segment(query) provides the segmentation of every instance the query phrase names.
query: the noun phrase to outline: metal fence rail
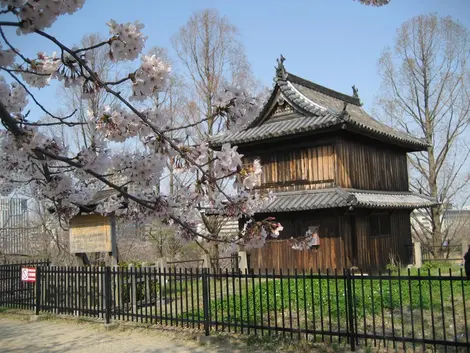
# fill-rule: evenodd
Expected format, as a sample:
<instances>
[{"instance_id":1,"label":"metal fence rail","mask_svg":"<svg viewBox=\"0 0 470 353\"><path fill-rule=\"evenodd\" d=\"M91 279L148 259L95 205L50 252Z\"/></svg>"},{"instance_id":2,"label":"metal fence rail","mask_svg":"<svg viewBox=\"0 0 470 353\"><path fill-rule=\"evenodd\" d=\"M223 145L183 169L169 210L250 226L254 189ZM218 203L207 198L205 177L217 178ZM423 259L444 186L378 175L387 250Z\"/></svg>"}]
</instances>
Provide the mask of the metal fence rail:
<instances>
[{"instance_id":1,"label":"metal fence rail","mask_svg":"<svg viewBox=\"0 0 470 353\"><path fill-rule=\"evenodd\" d=\"M348 343L354 350L356 345L390 347L397 349L417 349L448 350L447 346L470 353L470 280L465 279L462 272L428 272L387 273L370 276L360 273L330 271L326 273L304 272L282 272L252 271L245 273L227 270L214 272L208 269L115 268L55 267L38 267L35 291L30 291L24 307L24 298L8 295L12 289L8 283L16 283L20 275L19 267L8 270L0 288L0 305L5 306L35 309L36 313L49 312L102 318L106 322L117 320L186 327L203 330L208 335L212 330L259 335L276 335L296 339Z\"/></svg>"}]
</instances>

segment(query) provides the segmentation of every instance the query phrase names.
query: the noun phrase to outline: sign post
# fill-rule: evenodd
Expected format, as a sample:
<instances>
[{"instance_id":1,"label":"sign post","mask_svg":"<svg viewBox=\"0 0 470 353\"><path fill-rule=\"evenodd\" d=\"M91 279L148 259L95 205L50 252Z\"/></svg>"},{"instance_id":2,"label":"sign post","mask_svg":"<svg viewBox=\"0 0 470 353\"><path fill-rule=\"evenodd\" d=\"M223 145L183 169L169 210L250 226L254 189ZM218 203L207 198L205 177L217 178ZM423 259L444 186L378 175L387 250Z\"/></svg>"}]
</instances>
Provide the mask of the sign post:
<instances>
[{"instance_id":1,"label":"sign post","mask_svg":"<svg viewBox=\"0 0 470 353\"><path fill-rule=\"evenodd\" d=\"M81 254L101 252L107 253L109 256L111 261L110 265L117 265L118 261L116 239L116 221L114 213L107 216L96 214L90 214L78 215L72 218L70 222L69 241L70 239L70 252L74 254Z\"/></svg>"},{"instance_id":2,"label":"sign post","mask_svg":"<svg viewBox=\"0 0 470 353\"><path fill-rule=\"evenodd\" d=\"M85 215L75 216L70 223L70 251L71 253L112 252L111 230L112 230L111 218L96 214L91 214L89 215Z\"/></svg>"}]
</instances>

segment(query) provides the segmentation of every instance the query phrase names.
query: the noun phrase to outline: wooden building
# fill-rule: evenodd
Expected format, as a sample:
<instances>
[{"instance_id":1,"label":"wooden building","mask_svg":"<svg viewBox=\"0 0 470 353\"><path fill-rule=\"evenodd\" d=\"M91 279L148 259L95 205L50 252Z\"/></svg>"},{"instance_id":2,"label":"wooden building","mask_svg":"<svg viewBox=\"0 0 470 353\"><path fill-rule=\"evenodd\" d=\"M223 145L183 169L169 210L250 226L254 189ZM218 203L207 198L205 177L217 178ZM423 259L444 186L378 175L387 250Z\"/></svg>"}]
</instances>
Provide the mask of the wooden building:
<instances>
[{"instance_id":1,"label":"wooden building","mask_svg":"<svg viewBox=\"0 0 470 353\"><path fill-rule=\"evenodd\" d=\"M425 150L428 145L423 140L395 130L370 117L362 108L355 87L353 96L345 95L296 76L285 71L282 56L278 63L273 91L256 119L242 131L217 136L212 142L215 147L228 143L239 146L238 151L244 155L246 164L258 158L263 166L263 173L260 181L262 190L275 192L276 198L255 218L262 219L272 215L285 227L279 238L270 240L264 248L251 250L251 268L314 270L337 269L356 267L368 271L384 268L392 256L405 264L409 261L411 254L411 238L410 213L414 208L428 207L434 204L433 199L409 191L407 163L407 153ZM318 229L319 245L300 251L292 249L290 239L304 236L309 229Z\"/></svg>"}]
</instances>

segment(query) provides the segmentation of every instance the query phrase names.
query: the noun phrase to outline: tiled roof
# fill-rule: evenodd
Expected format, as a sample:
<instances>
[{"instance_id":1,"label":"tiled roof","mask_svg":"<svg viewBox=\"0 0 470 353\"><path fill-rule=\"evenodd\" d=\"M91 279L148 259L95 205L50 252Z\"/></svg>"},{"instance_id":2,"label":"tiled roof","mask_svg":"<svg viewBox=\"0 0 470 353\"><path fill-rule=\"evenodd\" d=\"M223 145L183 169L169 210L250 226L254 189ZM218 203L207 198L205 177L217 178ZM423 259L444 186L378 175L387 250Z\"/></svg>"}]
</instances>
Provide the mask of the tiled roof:
<instances>
[{"instance_id":1,"label":"tiled roof","mask_svg":"<svg viewBox=\"0 0 470 353\"><path fill-rule=\"evenodd\" d=\"M382 192L353 190L338 188L331 188L329 189L286 192L275 193L276 197L262 212L267 213L301 211L318 209L348 207L352 206L356 208L375 208L410 209L428 207L437 204L432 199L425 196L409 192Z\"/></svg>"},{"instance_id":2,"label":"tiled roof","mask_svg":"<svg viewBox=\"0 0 470 353\"><path fill-rule=\"evenodd\" d=\"M120 193L120 192L114 189L105 189L97 192L95 194L89 203L89 205L96 205L104 201L113 196L121 194Z\"/></svg>"},{"instance_id":3,"label":"tiled roof","mask_svg":"<svg viewBox=\"0 0 470 353\"><path fill-rule=\"evenodd\" d=\"M319 209L351 206L353 202L353 197L342 190L343 189L336 188L334 189L329 189L310 191L280 192L275 194L275 199L267 206L262 211L268 213L273 212L280 212L299 211Z\"/></svg>"},{"instance_id":4,"label":"tiled roof","mask_svg":"<svg viewBox=\"0 0 470 353\"><path fill-rule=\"evenodd\" d=\"M278 79L271 97L261 111L260 116L251 123L245 130L213 137L212 143L215 147L224 143L238 144L264 140L268 139L321 129L328 127L345 125L346 128L350 128L380 139L386 139L408 147L414 150L423 150L427 145L425 141L389 127L372 118L362 109L358 98L339 93L291 74L287 74L285 79ZM295 110L297 114L292 114L281 121L277 120L264 122L263 119L267 112L267 107L273 102L273 98L278 92ZM347 103L345 111L345 103Z\"/></svg>"},{"instance_id":5,"label":"tiled roof","mask_svg":"<svg viewBox=\"0 0 470 353\"><path fill-rule=\"evenodd\" d=\"M340 122L340 118L331 114L326 114L323 116L299 116L292 119L268 123L231 134L216 136L212 141L212 145L221 145L225 143L235 144L244 143L284 136L310 131L335 125Z\"/></svg>"},{"instance_id":6,"label":"tiled roof","mask_svg":"<svg viewBox=\"0 0 470 353\"><path fill-rule=\"evenodd\" d=\"M429 207L435 205L436 201L429 197L419 194L408 192L385 192L363 191L351 191L350 193L354 196L359 206L377 208L389 208L391 205L395 208L418 208Z\"/></svg>"}]
</instances>

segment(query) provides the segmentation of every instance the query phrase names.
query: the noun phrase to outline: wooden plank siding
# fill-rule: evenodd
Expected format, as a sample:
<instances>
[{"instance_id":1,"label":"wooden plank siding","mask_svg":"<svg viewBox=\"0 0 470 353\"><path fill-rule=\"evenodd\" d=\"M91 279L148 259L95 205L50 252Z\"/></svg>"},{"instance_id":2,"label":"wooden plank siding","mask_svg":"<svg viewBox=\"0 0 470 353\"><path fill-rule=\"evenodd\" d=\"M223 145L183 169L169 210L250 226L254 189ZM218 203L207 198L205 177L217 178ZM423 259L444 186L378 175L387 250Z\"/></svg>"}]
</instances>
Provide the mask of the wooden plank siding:
<instances>
[{"instance_id":1,"label":"wooden plank siding","mask_svg":"<svg viewBox=\"0 0 470 353\"><path fill-rule=\"evenodd\" d=\"M379 269L383 270L390 261L390 255L398 256L402 264L408 264L410 257L408 244L411 244L410 212L406 210L383 211L390 213L390 236L372 237L370 231L369 215L371 210L358 210L351 212L344 210L325 210L306 212L276 214L276 220L280 222L284 228L279 239L269 240L263 248L250 250L250 264L253 269L284 270L311 270L324 272L327 268L341 270L354 266L366 272L375 272ZM309 226L319 225L320 247L301 251L292 249L288 239L304 235ZM260 220L268 215L259 215Z\"/></svg>"},{"instance_id":2,"label":"wooden plank siding","mask_svg":"<svg viewBox=\"0 0 470 353\"><path fill-rule=\"evenodd\" d=\"M361 212L357 212L356 219L357 253L357 261L356 266L366 271L379 269L384 269L390 261L390 255L398 256L402 264L407 264L409 260L409 249L407 245L411 244L411 235L410 212L401 210L389 211L390 217L390 236L373 237L370 233L370 223L368 218L371 210Z\"/></svg>"},{"instance_id":3,"label":"wooden plank siding","mask_svg":"<svg viewBox=\"0 0 470 353\"><path fill-rule=\"evenodd\" d=\"M326 271L326 269L343 268L345 248L338 225L336 212L332 210L321 210L323 211L295 213L284 213L280 215L276 215L276 220L280 222L285 229L281 232L280 238L268 241L264 247L250 250L250 266L255 269L281 270L308 270L312 269ZM304 236L309 226L316 226L319 225L320 247L301 251L292 249L289 240L292 237ZM260 215L256 217L261 219L267 215Z\"/></svg>"},{"instance_id":4,"label":"wooden plank siding","mask_svg":"<svg viewBox=\"0 0 470 353\"><path fill-rule=\"evenodd\" d=\"M335 158L333 145L327 145L301 149L282 151L278 151L267 154L260 154L259 156L243 157L243 164L248 167L252 164L254 159L259 159L263 167L263 172L260 177L260 182L261 188L268 189L275 191L287 191L328 188L334 186L335 172Z\"/></svg>"},{"instance_id":5,"label":"wooden plank siding","mask_svg":"<svg viewBox=\"0 0 470 353\"><path fill-rule=\"evenodd\" d=\"M336 174L335 178L338 186L346 188L351 188L369 190L400 191L409 191L406 152L398 149L393 149L389 146L383 146L379 144L367 143L361 142L343 137L339 137L335 147L337 163Z\"/></svg>"}]
</instances>

